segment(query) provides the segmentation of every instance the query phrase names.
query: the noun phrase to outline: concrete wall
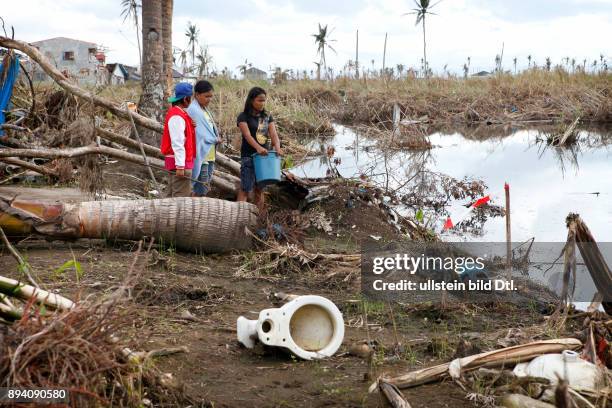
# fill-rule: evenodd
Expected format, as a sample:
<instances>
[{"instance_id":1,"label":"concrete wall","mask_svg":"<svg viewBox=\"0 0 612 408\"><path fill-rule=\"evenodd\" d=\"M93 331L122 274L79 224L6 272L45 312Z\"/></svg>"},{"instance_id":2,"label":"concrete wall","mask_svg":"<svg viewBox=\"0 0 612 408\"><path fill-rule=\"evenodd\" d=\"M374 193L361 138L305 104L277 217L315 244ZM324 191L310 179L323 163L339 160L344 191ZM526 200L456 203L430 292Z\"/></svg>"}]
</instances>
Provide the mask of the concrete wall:
<instances>
[{"instance_id":1,"label":"concrete wall","mask_svg":"<svg viewBox=\"0 0 612 408\"><path fill-rule=\"evenodd\" d=\"M58 69L77 81L77 83L91 85L105 83L109 75L100 62L96 58L97 47L96 44L76 40L67 38L54 38L33 43L50 62ZM51 79L37 66L34 67L34 81L46 81Z\"/></svg>"}]
</instances>

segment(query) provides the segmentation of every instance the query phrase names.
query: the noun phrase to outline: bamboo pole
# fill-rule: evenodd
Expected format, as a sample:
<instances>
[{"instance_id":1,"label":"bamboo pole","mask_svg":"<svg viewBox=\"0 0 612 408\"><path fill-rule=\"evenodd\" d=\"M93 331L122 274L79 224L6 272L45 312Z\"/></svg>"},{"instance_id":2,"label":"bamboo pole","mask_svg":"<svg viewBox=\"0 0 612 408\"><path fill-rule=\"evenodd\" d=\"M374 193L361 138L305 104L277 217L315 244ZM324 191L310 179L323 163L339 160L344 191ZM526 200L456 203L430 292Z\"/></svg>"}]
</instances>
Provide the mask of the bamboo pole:
<instances>
[{"instance_id":1,"label":"bamboo pole","mask_svg":"<svg viewBox=\"0 0 612 408\"><path fill-rule=\"evenodd\" d=\"M13 297L19 298L24 300L28 300L33 297L39 302L53 308L61 310L69 310L75 306L74 302L62 296L31 286L10 278L0 276L0 292Z\"/></svg>"},{"instance_id":2,"label":"bamboo pole","mask_svg":"<svg viewBox=\"0 0 612 408\"><path fill-rule=\"evenodd\" d=\"M510 199L510 188L508 183L504 183L506 211L505 217L506 219L506 260L507 276L510 280L512 273L512 261L511 226Z\"/></svg>"}]
</instances>

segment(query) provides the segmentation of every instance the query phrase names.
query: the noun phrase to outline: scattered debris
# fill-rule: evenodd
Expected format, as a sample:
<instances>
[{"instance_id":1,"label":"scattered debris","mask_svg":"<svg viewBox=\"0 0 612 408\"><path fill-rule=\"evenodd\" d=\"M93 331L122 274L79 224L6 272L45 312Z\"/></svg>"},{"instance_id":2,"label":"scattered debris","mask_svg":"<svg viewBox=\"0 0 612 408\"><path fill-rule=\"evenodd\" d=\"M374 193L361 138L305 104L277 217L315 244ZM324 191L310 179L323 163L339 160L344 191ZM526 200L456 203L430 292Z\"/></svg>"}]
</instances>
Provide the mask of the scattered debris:
<instances>
[{"instance_id":1,"label":"scattered debris","mask_svg":"<svg viewBox=\"0 0 612 408\"><path fill-rule=\"evenodd\" d=\"M574 350L579 348L582 344L579 340L571 338L538 341L522 345L491 351L471 356L453 360L452 362L438 365L414 371L401 376L390 378L385 378L386 381L401 388L413 387L435 381L439 381L450 376L455 379L460 378L462 373L468 371L473 370L486 365L488 367L512 365L519 362L528 361L542 354L549 353L560 352L564 350Z\"/></svg>"}]
</instances>

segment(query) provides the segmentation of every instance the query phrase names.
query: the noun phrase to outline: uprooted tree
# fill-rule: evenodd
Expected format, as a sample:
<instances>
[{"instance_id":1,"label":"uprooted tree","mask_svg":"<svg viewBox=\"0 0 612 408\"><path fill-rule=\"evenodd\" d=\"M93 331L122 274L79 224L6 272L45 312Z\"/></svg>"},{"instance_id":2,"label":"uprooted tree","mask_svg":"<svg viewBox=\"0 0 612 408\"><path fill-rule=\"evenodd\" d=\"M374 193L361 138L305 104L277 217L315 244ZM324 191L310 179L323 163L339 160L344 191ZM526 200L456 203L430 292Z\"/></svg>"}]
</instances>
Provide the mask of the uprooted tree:
<instances>
[{"instance_id":1,"label":"uprooted tree","mask_svg":"<svg viewBox=\"0 0 612 408\"><path fill-rule=\"evenodd\" d=\"M35 62L61 87L69 93L106 109L118 117L134 122L139 128L143 128L154 133L156 141L163 130L162 124L155 119L135 113L117 105L113 102L81 88L67 78L44 57L38 49L22 41L0 36L0 47L17 50L26 54ZM216 173L220 180L213 179L213 184L227 191L236 192L236 186L240 165L220 152L216 152L217 164L222 168ZM117 135L112 141L131 148L139 148L139 143L135 140ZM117 149L107 148L106 151L90 152L94 154L106 154L117 157L123 155L122 159L134 162ZM34 151L22 152L13 151L9 157L38 157ZM157 148L144 144L144 149L147 154L154 150L154 157L162 158ZM107 139L112 138L111 132L104 133L98 130L100 136ZM160 162L152 162L152 164L160 165ZM158 112L164 112L161 107ZM143 162L136 160L140 164L145 164ZM98 145L98 149L103 147Z\"/></svg>"}]
</instances>

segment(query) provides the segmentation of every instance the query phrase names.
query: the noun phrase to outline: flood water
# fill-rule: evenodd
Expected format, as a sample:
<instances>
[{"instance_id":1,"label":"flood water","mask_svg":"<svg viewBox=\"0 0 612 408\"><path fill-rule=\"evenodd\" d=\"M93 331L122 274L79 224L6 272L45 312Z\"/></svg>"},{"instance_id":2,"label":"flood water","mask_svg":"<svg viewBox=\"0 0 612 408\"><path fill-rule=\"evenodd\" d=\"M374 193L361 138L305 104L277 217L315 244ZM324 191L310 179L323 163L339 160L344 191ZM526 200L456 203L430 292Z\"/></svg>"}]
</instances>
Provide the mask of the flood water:
<instances>
[{"instance_id":1,"label":"flood water","mask_svg":"<svg viewBox=\"0 0 612 408\"><path fill-rule=\"evenodd\" d=\"M351 178L367 175L378 186L404 194L423 187L416 184L433 175L444 174L460 180L464 178L482 180L488 187L484 195L491 194L492 204L504 206L504 182L510 185L511 201L512 241L519 242L535 237L539 242L563 242L566 238L565 217L571 212L579 213L591 230L596 240L612 242L612 139L607 132L580 131L578 142L572 149L549 147L536 141L544 135L538 130L516 130L509 135L475 140L459 132L450 134L435 133L428 136L434 148L426 152L411 152L404 150L380 149L375 142L346 127L337 125L334 137L309 142L310 148L323 153L292 170L296 175L303 177L325 177L334 167L342 177ZM470 198L448 201L443 209L429 210L425 207L425 220L444 240L453 241L461 240L495 242L505 242L505 218L501 216L487 218L476 232L442 232L443 224L448 214L453 220L465 213ZM400 213L414 217L417 208L400 204L396 206ZM326 153L328 146L334 146L335 152L330 159Z\"/></svg>"}]
</instances>

